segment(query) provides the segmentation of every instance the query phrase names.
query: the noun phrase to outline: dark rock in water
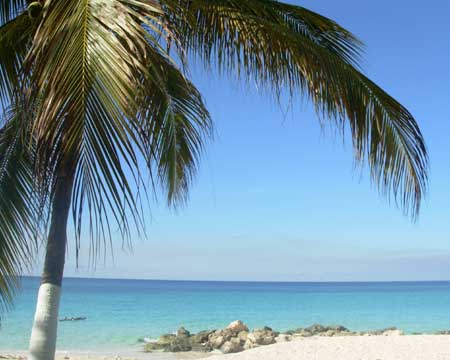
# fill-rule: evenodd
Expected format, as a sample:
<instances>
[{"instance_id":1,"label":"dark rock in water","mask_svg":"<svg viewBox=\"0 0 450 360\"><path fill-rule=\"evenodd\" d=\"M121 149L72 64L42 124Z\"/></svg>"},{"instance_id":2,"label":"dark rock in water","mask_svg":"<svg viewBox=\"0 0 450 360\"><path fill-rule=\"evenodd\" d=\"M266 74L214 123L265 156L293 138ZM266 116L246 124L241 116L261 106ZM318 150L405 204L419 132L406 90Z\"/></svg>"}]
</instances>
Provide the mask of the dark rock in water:
<instances>
[{"instance_id":1,"label":"dark rock in water","mask_svg":"<svg viewBox=\"0 0 450 360\"><path fill-rule=\"evenodd\" d=\"M192 350L192 346L187 336L183 335L184 336L177 336L174 340L170 342L166 348L163 350L170 352L183 352L190 351Z\"/></svg>"},{"instance_id":2,"label":"dark rock in water","mask_svg":"<svg viewBox=\"0 0 450 360\"><path fill-rule=\"evenodd\" d=\"M195 334L191 336L187 330L183 328L181 328L177 331L177 335L171 334L167 334L163 335L155 342L151 342L146 344L143 351L150 352L156 351L175 352L185 352L190 351L205 352L209 352L213 350L211 346L207 343L208 341L208 335L213 331L206 331Z\"/></svg>"},{"instance_id":3,"label":"dark rock in water","mask_svg":"<svg viewBox=\"0 0 450 360\"><path fill-rule=\"evenodd\" d=\"M168 346L168 344L163 344L156 342L150 342L145 344L144 351L147 352L160 351L165 350Z\"/></svg>"},{"instance_id":4,"label":"dark rock in water","mask_svg":"<svg viewBox=\"0 0 450 360\"><path fill-rule=\"evenodd\" d=\"M169 348L171 343L176 339L176 335L170 334L165 334L160 336L160 338L156 341L149 342L145 344L144 351L146 352L161 351L165 351Z\"/></svg>"},{"instance_id":5,"label":"dark rock in water","mask_svg":"<svg viewBox=\"0 0 450 360\"><path fill-rule=\"evenodd\" d=\"M188 337L190 336L190 332L185 329L184 327L180 327L177 331L176 336L179 337Z\"/></svg>"},{"instance_id":6,"label":"dark rock in water","mask_svg":"<svg viewBox=\"0 0 450 360\"><path fill-rule=\"evenodd\" d=\"M191 343L194 344L203 344L208 342L209 338L210 335L216 331L214 330L203 330L205 331L201 331L191 336Z\"/></svg>"},{"instance_id":7,"label":"dark rock in water","mask_svg":"<svg viewBox=\"0 0 450 360\"><path fill-rule=\"evenodd\" d=\"M158 343L163 344L170 344L176 337L176 335L172 334L165 334L159 337L161 338L158 339Z\"/></svg>"}]
</instances>

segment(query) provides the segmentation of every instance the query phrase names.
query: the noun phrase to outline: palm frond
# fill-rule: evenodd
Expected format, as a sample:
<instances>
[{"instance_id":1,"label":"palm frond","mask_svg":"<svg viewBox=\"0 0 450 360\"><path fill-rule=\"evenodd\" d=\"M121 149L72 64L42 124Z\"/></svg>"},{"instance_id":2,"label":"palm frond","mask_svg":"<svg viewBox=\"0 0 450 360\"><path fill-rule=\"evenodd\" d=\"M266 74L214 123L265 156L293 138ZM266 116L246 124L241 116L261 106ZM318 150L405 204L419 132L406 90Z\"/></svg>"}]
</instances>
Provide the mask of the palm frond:
<instances>
[{"instance_id":1,"label":"palm frond","mask_svg":"<svg viewBox=\"0 0 450 360\"><path fill-rule=\"evenodd\" d=\"M205 142L212 134L212 124L210 116L203 102L201 95L192 83L164 56L154 54L149 69L151 76L146 80L150 83L145 84L146 93L141 102L146 105L141 116L140 132L145 149L146 159L150 168L155 168L159 181L166 193L168 204L176 206L183 203L187 198L190 186L195 175Z\"/></svg>"},{"instance_id":2,"label":"palm frond","mask_svg":"<svg viewBox=\"0 0 450 360\"><path fill-rule=\"evenodd\" d=\"M11 98L14 92L16 92L21 79L23 62L29 48L30 42L35 26L26 13L20 15L4 25L0 27L0 99L3 108L7 108L11 103Z\"/></svg>"},{"instance_id":3,"label":"palm frond","mask_svg":"<svg viewBox=\"0 0 450 360\"><path fill-rule=\"evenodd\" d=\"M27 4L27 0L0 0L0 24L3 25L7 23L15 18L26 10Z\"/></svg>"},{"instance_id":4,"label":"palm frond","mask_svg":"<svg viewBox=\"0 0 450 360\"><path fill-rule=\"evenodd\" d=\"M358 66L361 43L349 32L330 20L303 8L270 0L193 0L189 1L161 0L165 7L167 21L187 53L200 57L206 66L216 65L220 70L257 83L272 90L278 98L287 90L292 95L304 95L313 102L321 119L333 119L343 132L347 125L351 130L356 160L369 160L372 178L384 194L392 194L403 208L414 217L418 212L426 188L428 160L424 141L416 121L408 110L360 72Z\"/></svg>"},{"instance_id":5,"label":"palm frond","mask_svg":"<svg viewBox=\"0 0 450 360\"><path fill-rule=\"evenodd\" d=\"M0 310L4 310L12 304L15 291L19 283L18 278L33 260L37 250L36 242L38 218L37 217L38 211L33 182L33 163L26 135L26 123L24 119L25 115L20 107L12 107L7 113L6 121L0 132Z\"/></svg>"},{"instance_id":6,"label":"palm frond","mask_svg":"<svg viewBox=\"0 0 450 360\"><path fill-rule=\"evenodd\" d=\"M139 229L143 222L137 195L141 186L145 186L140 159L147 162L149 169L175 165L177 172L167 177L169 198L188 189L177 185L194 166L200 139L196 131L196 122L209 117L196 89L182 75L159 44L160 38L167 35L161 19L161 10L147 1L125 0L114 1L96 0L70 0L65 2L51 1L46 5L42 22L37 31L30 54L26 61L33 89L33 96L42 98L43 102L36 116L33 132L37 140L38 161L43 164L54 164L67 158L76 159L77 165L75 176L73 199L73 213L78 235L78 250L82 220L88 218L92 244L91 250L92 260L97 257L102 244L110 239L111 224L107 216L112 214L123 240L129 239L130 220ZM174 117L183 122L184 135L180 134L174 150L183 154L183 158L163 159L161 147L168 147L161 139L160 132L165 131ZM164 99L157 98L156 94L164 94ZM87 215L82 214L86 205ZM164 72L170 68L170 75ZM153 133L148 129L158 129Z\"/></svg>"}]
</instances>

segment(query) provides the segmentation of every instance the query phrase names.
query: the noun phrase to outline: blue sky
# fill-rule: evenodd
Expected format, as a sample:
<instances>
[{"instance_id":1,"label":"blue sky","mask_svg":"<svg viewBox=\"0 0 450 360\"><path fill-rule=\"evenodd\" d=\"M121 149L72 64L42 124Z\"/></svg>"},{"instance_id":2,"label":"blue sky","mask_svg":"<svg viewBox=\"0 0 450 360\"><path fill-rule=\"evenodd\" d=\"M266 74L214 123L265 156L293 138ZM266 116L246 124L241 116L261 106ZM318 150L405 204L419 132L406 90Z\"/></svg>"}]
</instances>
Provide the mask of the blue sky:
<instances>
[{"instance_id":1,"label":"blue sky","mask_svg":"<svg viewBox=\"0 0 450 360\"><path fill-rule=\"evenodd\" d=\"M193 69L193 79L203 93L216 125L216 139L209 144L187 207L175 213L166 209L163 202L152 204L148 219L148 239L134 241L134 252L122 252L118 240L114 258L98 264L96 269L88 268L84 260L76 270L72 248L67 263L66 276L81 276L174 279L307 281L366 280L411 280L450 279L450 126L448 104L450 100L450 54L448 16L450 12L450 2L438 0L423 2L415 1L305 0L294 2L334 19L354 33L366 43L366 51L363 66L366 73L410 109L419 122L427 142L431 160L430 189L418 222L413 223L397 208L378 195L365 171L355 170L349 138L345 142L332 131L322 131L309 104L300 100L289 111L287 104L278 105L255 89L223 77Z\"/></svg>"}]
</instances>

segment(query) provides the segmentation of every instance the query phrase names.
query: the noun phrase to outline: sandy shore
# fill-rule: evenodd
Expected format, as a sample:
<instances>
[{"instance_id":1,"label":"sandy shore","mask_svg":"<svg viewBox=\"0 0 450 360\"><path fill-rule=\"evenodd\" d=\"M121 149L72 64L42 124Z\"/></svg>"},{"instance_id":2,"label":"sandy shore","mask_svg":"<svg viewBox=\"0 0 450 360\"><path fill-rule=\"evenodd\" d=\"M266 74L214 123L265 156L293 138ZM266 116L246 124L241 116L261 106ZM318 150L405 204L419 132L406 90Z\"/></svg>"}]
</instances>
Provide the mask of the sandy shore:
<instances>
[{"instance_id":1,"label":"sandy shore","mask_svg":"<svg viewBox=\"0 0 450 360\"><path fill-rule=\"evenodd\" d=\"M202 355L191 353L178 354L129 352L110 354L104 353L58 352L56 360L175 360L198 359L205 356L209 360L272 360L276 359L283 360L450 360L450 335L408 335L406 336L364 336L299 338L292 342L276 344L257 348L236 354L221 355ZM22 352L8 353L0 352L0 359L22 359L26 354Z\"/></svg>"},{"instance_id":2,"label":"sandy shore","mask_svg":"<svg viewBox=\"0 0 450 360\"><path fill-rule=\"evenodd\" d=\"M450 360L450 335L411 335L409 336L361 336L339 337L316 337L299 339L293 342L277 344L250 350L243 353L210 357L208 360L270 360L274 359L287 360Z\"/></svg>"}]
</instances>

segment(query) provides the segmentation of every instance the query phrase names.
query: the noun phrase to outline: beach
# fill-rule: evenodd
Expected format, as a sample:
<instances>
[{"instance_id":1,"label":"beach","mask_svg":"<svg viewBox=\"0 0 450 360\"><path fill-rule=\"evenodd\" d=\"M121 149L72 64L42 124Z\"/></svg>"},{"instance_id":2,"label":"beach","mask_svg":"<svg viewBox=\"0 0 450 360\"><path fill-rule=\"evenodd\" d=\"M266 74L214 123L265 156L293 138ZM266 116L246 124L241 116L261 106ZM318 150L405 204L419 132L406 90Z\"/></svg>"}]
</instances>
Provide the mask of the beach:
<instances>
[{"instance_id":1,"label":"beach","mask_svg":"<svg viewBox=\"0 0 450 360\"><path fill-rule=\"evenodd\" d=\"M285 360L446 360L450 359L450 335L410 335L408 336L394 336L390 337L380 336L330 337L318 337L299 339L293 342L277 344L250 350L237 354L213 356L207 360L270 360L274 359Z\"/></svg>"},{"instance_id":2,"label":"beach","mask_svg":"<svg viewBox=\"0 0 450 360\"><path fill-rule=\"evenodd\" d=\"M291 342L275 344L261 347L234 354L214 354L180 353L176 354L131 352L103 353L70 352L62 351L57 352L56 360L183 360L207 358L209 360L271 360L275 359L284 360L450 360L450 335L407 335L403 336L364 336L299 338ZM19 360L25 358L26 352L0 353L0 358L5 359Z\"/></svg>"}]
</instances>

